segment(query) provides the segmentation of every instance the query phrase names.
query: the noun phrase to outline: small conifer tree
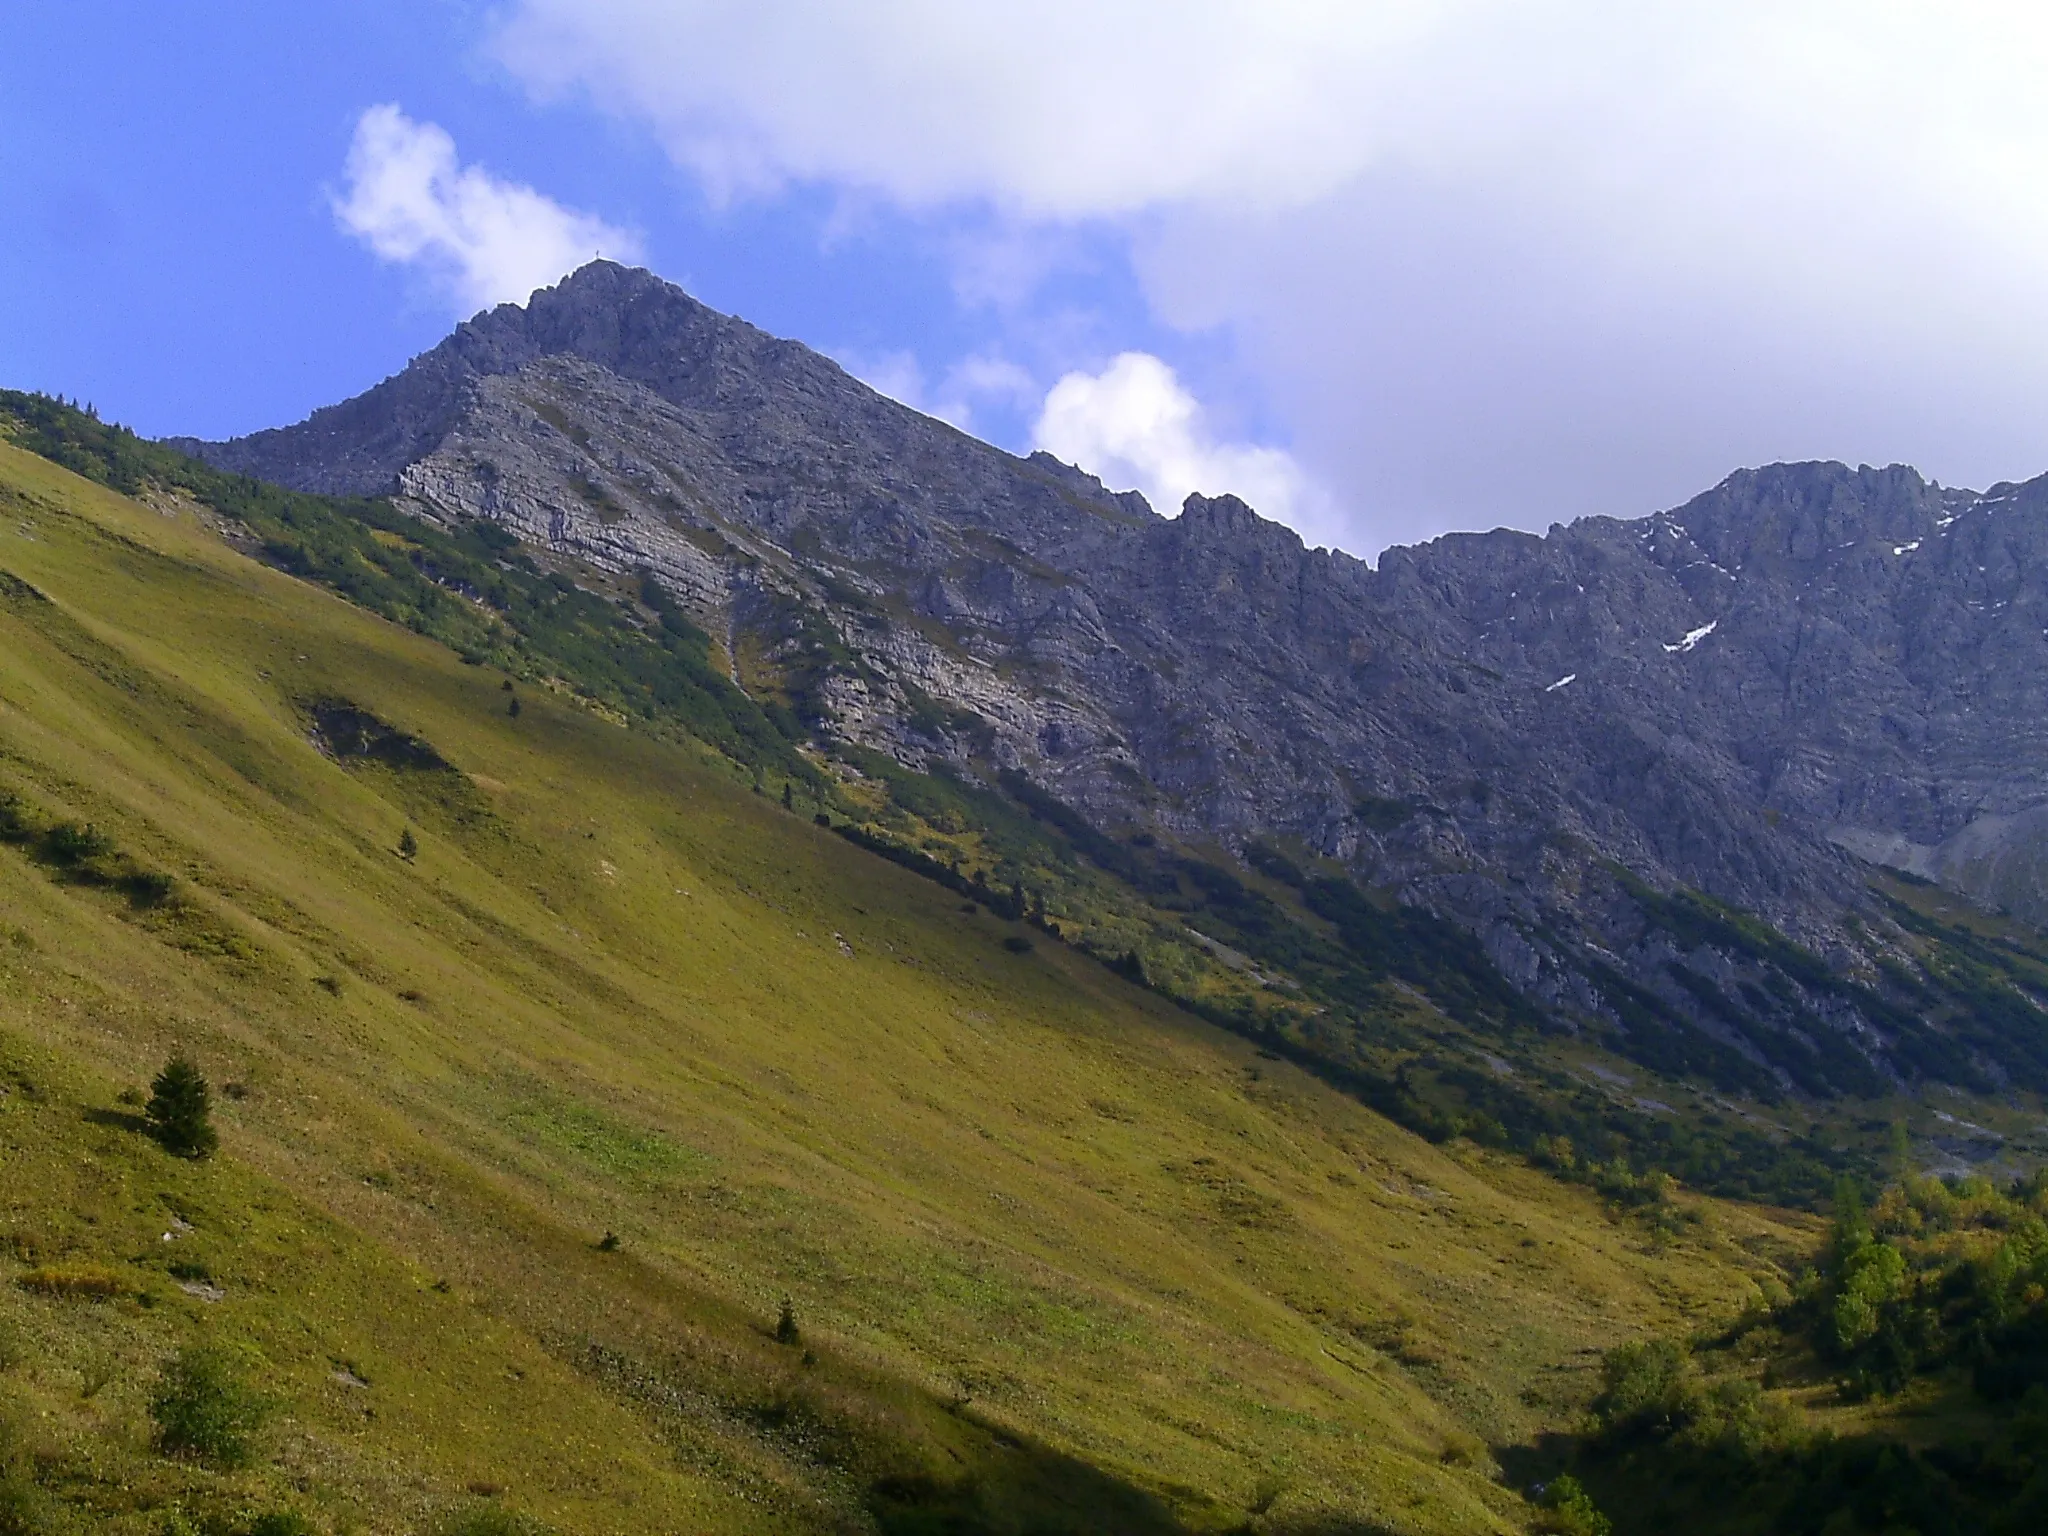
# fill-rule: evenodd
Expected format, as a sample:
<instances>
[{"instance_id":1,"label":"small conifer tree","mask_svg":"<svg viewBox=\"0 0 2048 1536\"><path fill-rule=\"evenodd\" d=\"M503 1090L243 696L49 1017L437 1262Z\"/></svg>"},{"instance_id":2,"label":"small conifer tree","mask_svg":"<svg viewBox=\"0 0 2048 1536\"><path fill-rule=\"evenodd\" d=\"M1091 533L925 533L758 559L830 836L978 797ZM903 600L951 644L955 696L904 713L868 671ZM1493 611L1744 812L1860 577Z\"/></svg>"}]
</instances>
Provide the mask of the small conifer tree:
<instances>
[{"instance_id":1,"label":"small conifer tree","mask_svg":"<svg viewBox=\"0 0 2048 1536\"><path fill-rule=\"evenodd\" d=\"M216 1150L219 1141L210 1119L210 1094L206 1080L189 1058L182 1054L174 1055L152 1084L152 1095L144 1112L154 1135L167 1151L180 1157L203 1158Z\"/></svg>"},{"instance_id":2,"label":"small conifer tree","mask_svg":"<svg viewBox=\"0 0 2048 1536\"><path fill-rule=\"evenodd\" d=\"M793 1345L799 1342L801 1337L795 1315L791 1298L785 1296L782 1301L775 1336L778 1342L785 1345Z\"/></svg>"},{"instance_id":3,"label":"small conifer tree","mask_svg":"<svg viewBox=\"0 0 2048 1536\"><path fill-rule=\"evenodd\" d=\"M786 780L782 791L782 803L785 810L793 810L793 791L790 783Z\"/></svg>"},{"instance_id":4,"label":"small conifer tree","mask_svg":"<svg viewBox=\"0 0 2048 1536\"><path fill-rule=\"evenodd\" d=\"M516 694L509 699L507 712L509 717L516 718L521 714L522 707L519 699Z\"/></svg>"},{"instance_id":5,"label":"small conifer tree","mask_svg":"<svg viewBox=\"0 0 2048 1536\"><path fill-rule=\"evenodd\" d=\"M411 828L407 827L402 833L397 846L397 852L400 857L409 860L413 859L417 855L419 846L416 838Z\"/></svg>"}]
</instances>

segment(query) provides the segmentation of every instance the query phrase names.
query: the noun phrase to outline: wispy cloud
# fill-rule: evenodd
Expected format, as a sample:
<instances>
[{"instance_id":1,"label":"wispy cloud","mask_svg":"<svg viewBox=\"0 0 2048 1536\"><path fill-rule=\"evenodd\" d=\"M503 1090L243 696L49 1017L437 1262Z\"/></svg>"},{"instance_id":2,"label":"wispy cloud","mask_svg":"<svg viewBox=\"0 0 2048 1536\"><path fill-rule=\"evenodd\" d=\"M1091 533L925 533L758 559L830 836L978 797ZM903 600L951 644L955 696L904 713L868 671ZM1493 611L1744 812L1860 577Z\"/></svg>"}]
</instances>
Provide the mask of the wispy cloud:
<instances>
[{"instance_id":1,"label":"wispy cloud","mask_svg":"<svg viewBox=\"0 0 2048 1536\"><path fill-rule=\"evenodd\" d=\"M967 431L982 427L981 414L990 407L1015 409L1036 407L1040 399L1040 387L1025 368L996 354L975 353L951 365L935 382L929 378L915 354L905 349L872 354L843 350L834 354L845 368L882 394Z\"/></svg>"},{"instance_id":2,"label":"wispy cloud","mask_svg":"<svg viewBox=\"0 0 2048 1536\"><path fill-rule=\"evenodd\" d=\"M384 260L423 266L465 313L506 301L519 301L599 254L631 261L641 257L638 239L596 217L568 209L528 186L501 180L479 167L461 165L453 138L437 125L412 121L395 103L367 109L358 123L345 168L346 188L333 202L338 222Z\"/></svg>"}]
</instances>

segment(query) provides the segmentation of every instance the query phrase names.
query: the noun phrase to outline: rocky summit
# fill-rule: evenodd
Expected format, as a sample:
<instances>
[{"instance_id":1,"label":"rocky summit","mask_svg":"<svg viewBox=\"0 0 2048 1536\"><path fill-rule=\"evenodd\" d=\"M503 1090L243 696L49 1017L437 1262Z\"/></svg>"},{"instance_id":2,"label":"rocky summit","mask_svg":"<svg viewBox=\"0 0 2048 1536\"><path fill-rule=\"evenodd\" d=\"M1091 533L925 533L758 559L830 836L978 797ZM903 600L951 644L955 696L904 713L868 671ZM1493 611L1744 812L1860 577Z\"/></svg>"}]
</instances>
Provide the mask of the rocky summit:
<instances>
[{"instance_id":1,"label":"rocky summit","mask_svg":"<svg viewBox=\"0 0 2048 1536\"><path fill-rule=\"evenodd\" d=\"M1021 774L1108 834L1336 862L1366 888L1469 928L1502 974L1558 1029L1674 1017L1789 1085L1788 1038L1841 1086L1840 1060L1894 1082L1944 1072L1996 1083L2030 1069L1993 1042L1933 1055L1904 1045L1915 1015L1893 918L1868 883L1879 865L1938 882L2029 920L2047 919L2048 479L1972 492L1933 485L1912 470L1808 462L1741 471L1682 507L1638 520L1585 518L1540 537L1501 529L1387 550L1374 566L1303 542L1232 496L1193 497L1172 517L1042 453L1019 459L880 395L819 354L712 311L652 274L598 261L530 300L480 314L391 379L300 424L224 443L177 444L216 465L304 491L386 496L433 523L490 519L532 546L608 572L651 572L720 643L734 682L792 707L818 739L881 750L910 767Z\"/></svg>"}]
</instances>

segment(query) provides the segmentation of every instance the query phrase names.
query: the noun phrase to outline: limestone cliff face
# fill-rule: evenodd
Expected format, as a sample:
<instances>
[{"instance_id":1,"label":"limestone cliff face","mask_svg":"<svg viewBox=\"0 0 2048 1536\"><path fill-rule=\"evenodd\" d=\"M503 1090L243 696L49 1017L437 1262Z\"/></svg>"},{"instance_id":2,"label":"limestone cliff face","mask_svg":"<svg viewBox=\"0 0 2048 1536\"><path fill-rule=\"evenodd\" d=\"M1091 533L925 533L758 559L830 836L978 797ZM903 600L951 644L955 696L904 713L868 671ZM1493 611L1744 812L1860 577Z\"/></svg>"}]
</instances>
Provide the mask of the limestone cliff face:
<instances>
[{"instance_id":1,"label":"limestone cliff face","mask_svg":"<svg viewBox=\"0 0 2048 1536\"><path fill-rule=\"evenodd\" d=\"M1540 537L1504 531L1388 550L1377 567L1317 549L1230 497L1192 498L1174 519L1042 454L1020 460L874 393L821 356L712 311L652 275L598 262L529 301L478 316L392 379L297 426L190 448L215 463L300 489L396 496L424 517L497 519L530 543L616 570L653 569L726 644L742 683L788 688L821 731L923 763L942 757L1020 769L1113 832L1143 824L1234 847L1261 837L1296 842L1478 931L1501 968L1560 1017L1601 1004L1588 967L1614 965L1656 989L1676 952L1646 924L1617 868L1654 887L1690 886L1751 911L1853 971L1871 957L1842 921L1861 901L1864 860L1889 862L2047 919L2048 723L2048 479L1977 494L1932 486L1911 470L1802 463L1741 472L1679 509L1637 521L1586 519ZM1741 1026L1700 1020L1747 1051Z\"/></svg>"}]
</instances>

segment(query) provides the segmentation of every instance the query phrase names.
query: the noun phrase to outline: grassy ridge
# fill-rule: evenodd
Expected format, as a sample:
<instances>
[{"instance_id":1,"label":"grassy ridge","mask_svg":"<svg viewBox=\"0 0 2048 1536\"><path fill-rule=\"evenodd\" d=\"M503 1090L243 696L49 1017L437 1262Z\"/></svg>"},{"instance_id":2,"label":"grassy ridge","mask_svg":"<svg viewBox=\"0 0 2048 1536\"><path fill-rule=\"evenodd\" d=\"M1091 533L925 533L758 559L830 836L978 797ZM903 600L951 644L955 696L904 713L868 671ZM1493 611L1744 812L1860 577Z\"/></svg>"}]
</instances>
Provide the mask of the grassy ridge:
<instances>
[{"instance_id":1,"label":"grassy ridge","mask_svg":"<svg viewBox=\"0 0 2048 1536\"><path fill-rule=\"evenodd\" d=\"M34 1477L61 1509L101 1509L104 1529L152 1530L173 1501L227 1514L293 1505L326 1529L419 1530L477 1500L524 1509L568 1531L1004 1528L1005 1509L1075 1530L1115 1503L1126 1527L1508 1530L1520 1501L1489 1476L1489 1453L1569 1414L1583 1352L1754 1295L1798 1229L1702 1202L1699 1221L1661 1239L1577 1190L1467 1145L1434 1147L1056 944L1014 954L1011 925L784 812L698 752L540 694L510 718L499 674L234 553L190 507L153 511L0 446L0 562L19 598L0 605L0 777L25 833L0 854L0 1044L43 1094L7 1096L12 1180L0 1293L24 1340L0 1386L42 1426ZM260 1464L230 1475L156 1457L141 1410L165 1352L198 1335L252 1347L280 1411ZM242 1095L224 1101L221 1161L174 1164L123 1121L115 1090L144 1081L177 1042ZM172 881L157 899L74 874L39 841L57 826L94 827L110 859ZM322 754L313 711L341 703L433 753ZM159 1239L171 1214L191 1224L206 1272L222 1300L185 1293ZM20 1284L52 1263L107 1271L121 1290L101 1303ZM119 1369L91 1395L79 1364L98 1351ZM784 1295L802 1328L798 1348L771 1336Z\"/></svg>"}]
</instances>

